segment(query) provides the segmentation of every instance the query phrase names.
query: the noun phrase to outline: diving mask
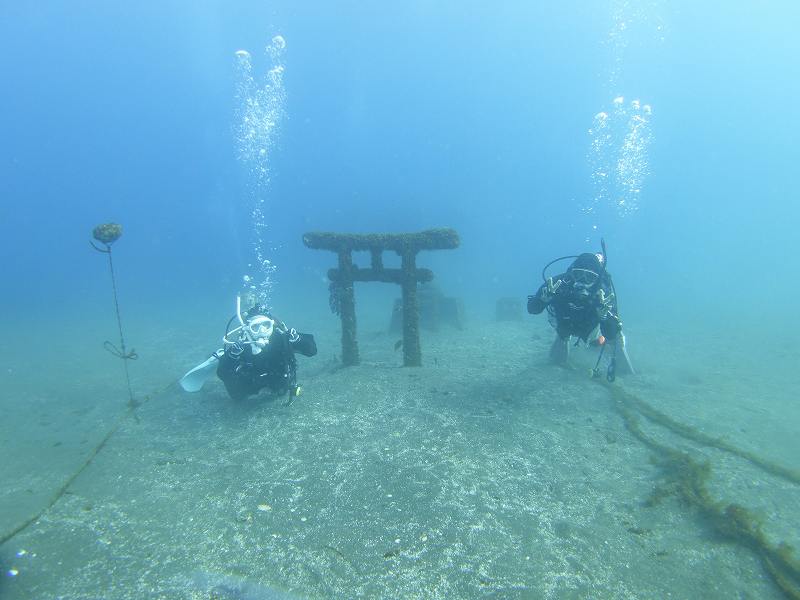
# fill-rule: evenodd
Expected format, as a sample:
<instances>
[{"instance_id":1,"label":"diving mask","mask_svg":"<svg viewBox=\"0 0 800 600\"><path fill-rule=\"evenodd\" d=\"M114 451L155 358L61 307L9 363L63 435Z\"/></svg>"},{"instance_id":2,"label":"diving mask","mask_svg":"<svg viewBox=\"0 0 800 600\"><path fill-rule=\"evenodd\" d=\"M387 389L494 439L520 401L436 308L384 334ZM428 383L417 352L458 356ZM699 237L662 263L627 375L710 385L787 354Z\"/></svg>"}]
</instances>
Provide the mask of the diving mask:
<instances>
[{"instance_id":1,"label":"diving mask","mask_svg":"<svg viewBox=\"0 0 800 600\"><path fill-rule=\"evenodd\" d=\"M240 321L240 326L227 331L222 341L227 345L235 346L241 348L245 345L250 345L253 354L257 354L270 342L270 338L275 328L275 321L268 316L257 314L245 320L242 315L241 306L241 298L237 296L236 311L236 317Z\"/></svg>"},{"instance_id":2,"label":"diving mask","mask_svg":"<svg viewBox=\"0 0 800 600\"><path fill-rule=\"evenodd\" d=\"M591 287L598 281L599 275L593 271L581 268L573 268L571 271L572 278L577 285L584 287Z\"/></svg>"},{"instance_id":3,"label":"diving mask","mask_svg":"<svg viewBox=\"0 0 800 600\"><path fill-rule=\"evenodd\" d=\"M261 345L265 345L269 343L269 339L274 331L274 321L266 316L258 315L248 319L246 327L253 341Z\"/></svg>"}]
</instances>

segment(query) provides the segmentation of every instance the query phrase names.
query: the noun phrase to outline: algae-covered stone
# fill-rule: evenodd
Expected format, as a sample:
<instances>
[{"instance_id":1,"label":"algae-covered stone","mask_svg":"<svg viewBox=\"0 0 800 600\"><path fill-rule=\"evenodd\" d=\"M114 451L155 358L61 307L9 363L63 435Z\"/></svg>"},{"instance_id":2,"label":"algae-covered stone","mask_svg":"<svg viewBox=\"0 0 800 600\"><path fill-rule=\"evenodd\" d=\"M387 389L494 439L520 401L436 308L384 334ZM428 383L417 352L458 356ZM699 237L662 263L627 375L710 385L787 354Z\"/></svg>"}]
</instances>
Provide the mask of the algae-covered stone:
<instances>
[{"instance_id":1,"label":"algae-covered stone","mask_svg":"<svg viewBox=\"0 0 800 600\"><path fill-rule=\"evenodd\" d=\"M122 225L115 223L107 223L96 226L93 230L93 235L94 239L104 244L109 245L111 244L120 238L122 234Z\"/></svg>"}]
</instances>

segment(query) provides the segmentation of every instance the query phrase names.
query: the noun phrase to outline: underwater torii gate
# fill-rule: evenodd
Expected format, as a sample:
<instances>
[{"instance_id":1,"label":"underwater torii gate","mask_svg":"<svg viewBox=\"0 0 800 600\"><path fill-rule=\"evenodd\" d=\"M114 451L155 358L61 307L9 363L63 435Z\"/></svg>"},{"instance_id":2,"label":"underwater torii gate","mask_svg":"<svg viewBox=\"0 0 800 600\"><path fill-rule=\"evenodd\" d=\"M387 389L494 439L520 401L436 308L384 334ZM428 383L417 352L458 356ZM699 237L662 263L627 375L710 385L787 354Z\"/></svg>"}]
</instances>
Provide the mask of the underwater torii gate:
<instances>
[{"instance_id":1,"label":"underwater torii gate","mask_svg":"<svg viewBox=\"0 0 800 600\"><path fill-rule=\"evenodd\" d=\"M355 282L379 282L394 283L401 286L403 314L403 346L404 366L421 366L421 354L419 332L419 307L417 297L417 282L430 282L434 276L432 270L416 267L416 255L423 250L455 249L461 243L456 230L445 228L428 230L416 233L390 234L349 234L325 232L310 232L303 235L303 242L308 248L332 251L338 254L338 268L333 268L328 271L331 310L341 318L342 362L347 366L359 364L359 354L356 336L356 321L354 287ZM382 253L386 251L395 251L401 258L401 268L384 268ZM371 263L369 268L361 268L353 263L352 251L370 251Z\"/></svg>"}]
</instances>

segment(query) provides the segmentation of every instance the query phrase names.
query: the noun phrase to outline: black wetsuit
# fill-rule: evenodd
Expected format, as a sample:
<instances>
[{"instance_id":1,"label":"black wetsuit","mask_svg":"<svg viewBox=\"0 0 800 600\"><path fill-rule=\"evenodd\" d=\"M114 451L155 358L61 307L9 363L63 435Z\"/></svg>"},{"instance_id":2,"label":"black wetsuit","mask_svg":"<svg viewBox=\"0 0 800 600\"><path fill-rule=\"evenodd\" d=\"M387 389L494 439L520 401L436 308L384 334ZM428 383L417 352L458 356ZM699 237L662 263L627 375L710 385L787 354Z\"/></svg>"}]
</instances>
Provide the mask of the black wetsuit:
<instances>
[{"instance_id":1,"label":"black wetsuit","mask_svg":"<svg viewBox=\"0 0 800 600\"><path fill-rule=\"evenodd\" d=\"M227 346L217 368L217 375L223 382L231 398L238 400L257 393L265 387L276 395L285 394L296 388L296 359L294 353L298 352L306 356L314 356L317 350L313 335L300 333L276 327L270 338L270 342L257 354L253 354L251 344L232 344Z\"/></svg>"},{"instance_id":2,"label":"black wetsuit","mask_svg":"<svg viewBox=\"0 0 800 600\"><path fill-rule=\"evenodd\" d=\"M560 338L565 339L575 336L585 341L599 324L602 335L609 340L615 340L621 329L621 324L617 314L617 306L610 275L604 272L593 286L587 290L575 286L573 276L568 271L553 278L553 283L562 282L549 302L541 300L548 284L543 284L534 296L529 296L527 309L530 314L540 314L546 307Z\"/></svg>"}]
</instances>

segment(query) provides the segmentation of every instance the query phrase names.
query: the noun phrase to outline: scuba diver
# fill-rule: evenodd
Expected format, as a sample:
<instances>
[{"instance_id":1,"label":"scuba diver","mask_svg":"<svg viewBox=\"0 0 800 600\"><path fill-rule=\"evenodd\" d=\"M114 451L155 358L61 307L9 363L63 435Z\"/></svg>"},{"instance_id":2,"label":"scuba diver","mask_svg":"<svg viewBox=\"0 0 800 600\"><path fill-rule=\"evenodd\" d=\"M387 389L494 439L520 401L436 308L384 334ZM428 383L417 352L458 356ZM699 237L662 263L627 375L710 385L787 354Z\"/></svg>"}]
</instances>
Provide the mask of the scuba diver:
<instances>
[{"instance_id":1,"label":"scuba diver","mask_svg":"<svg viewBox=\"0 0 800 600\"><path fill-rule=\"evenodd\" d=\"M621 320L618 313L617 297L611 277L606 268L607 259L605 244L601 239L602 253L584 253L577 256L568 256L557 258L546 265L542 272L543 283L536 294L528 297L527 311L531 314L539 314L546 309L551 323L556 330L557 334L550 351L550 358L554 363L564 365L568 360L570 338L576 337L575 346L582 341L588 345L600 347L600 353L592 373L594 377L599 376L599 365L608 345L612 345L606 376L609 381L614 381L617 370L617 357L621 357L621 372L634 373L627 354ZM553 277L548 277L546 271L552 264L567 259L575 259L565 272Z\"/></svg>"},{"instance_id":2,"label":"scuba diver","mask_svg":"<svg viewBox=\"0 0 800 600\"><path fill-rule=\"evenodd\" d=\"M260 304L256 304L243 314L241 310L241 298L237 296L236 314L229 320L223 340L224 346L212 354L207 360L188 372L180 381L181 387L188 392L198 392L211 375L215 372L224 385L230 397L235 400L241 400L266 388L274 395L288 394L290 402L300 394L302 388L297 384L295 352L310 357L318 353L313 335L298 332L276 319ZM230 329L235 320L239 325Z\"/></svg>"}]
</instances>

